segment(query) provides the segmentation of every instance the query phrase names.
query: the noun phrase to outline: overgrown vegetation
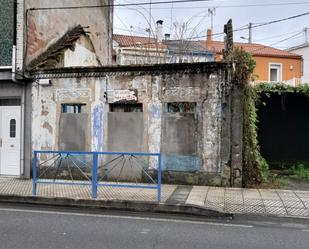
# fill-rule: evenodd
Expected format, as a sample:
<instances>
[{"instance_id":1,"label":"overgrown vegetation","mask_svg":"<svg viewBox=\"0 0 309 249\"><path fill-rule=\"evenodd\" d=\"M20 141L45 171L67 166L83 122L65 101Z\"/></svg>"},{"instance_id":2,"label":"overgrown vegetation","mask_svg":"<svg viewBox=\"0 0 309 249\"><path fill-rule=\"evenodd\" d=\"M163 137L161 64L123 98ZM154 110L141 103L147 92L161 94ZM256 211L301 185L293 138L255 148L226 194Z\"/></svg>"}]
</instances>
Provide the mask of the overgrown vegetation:
<instances>
[{"instance_id":1,"label":"overgrown vegetation","mask_svg":"<svg viewBox=\"0 0 309 249\"><path fill-rule=\"evenodd\" d=\"M268 175L268 165L265 159L261 156L257 133L257 112L256 107L259 100L259 95L255 88L250 85L249 83L253 76L253 71L255 67L255 62L250 54L239 48L235 48L232 53L228 56L228 60L233 63L234 72L232 80L233 84L243 84L244 90L244 128L243 161L243 183L245 187L248 187L260 184L267 181Z\"/></svg>"},{"instance_id":2,"label":"overgrown vegetation","mask_svg":"<svg viewBox=\"0 0 309 249\"><path fill-rule=\"evenodd\" d=\"M258 144L257 125L258 120L257 117L257 111L256 107L259 100L259 95L256 91L254 87L247 85L245 86L244 105L244 154L243 163L244 161L243 169L244 173L243 178L244 185L248 187L266 182L268 178L268 165L265 159L261 156L259 142Z\"/></svg>"},{"instance_id":3,"label":"overgrown vegetation","mask_svg":"<svg viewBox=\"0 0 309 249\"><path fill-rule=\"evenodd\" d=\"M285 185L286 183L283 178L269 173L269 167L267 162L262 156L260 152L260 147L258 142L257 127L258 120L257 113L257 105L262 104L260 101L260 95L263 93L270 97L270 93L276 92L280 94L291 92L302 94L309 97L309 84L303 84L296 87L291 86L284 83L268 84L270 83L261 83L255 86L250 85L249 82L255 79L254 78L253 71L255 67L255 61L253 60L251 55L240 48L235 48L228 56L227 60L233 64L234 74L233 72L232 81L233 85L243 84L244 90L244 133L243 156L243 183L245 187L250 187L258 185L268 187L266 186L280 187ZM300 164L290 169L290 175L295 178L309 180L309 167Z\"/></svg>"},{"instance_id":4,"label":"overgrown vegetation","mask_svg":"<svg viewBox=\"0 0 309 249\"><path fill-rule=\"evenodd\" d=\"M267 94L268 93L274 92L281 93L291 92L292 93L297 93L302 94L308 97L309 97L309 84L302 84L295 87L282 83L282 82L274 84L270 84L265 82L266 83L261 83L257 85L254 87L257 93L262 93L262 92Z\"/></svg>"},{"instance_id":5,"label":"overgrown vegetation","mask_svg":"<svg viewBox=\"0 0 309 249\"><path fill-rule=\"evenodd\" d=\"M307 180L309 181L309 167L303 164L300 164L292 166L291 170L290 171L290 176L298 179Z\"/></svg>"}]
</instances>

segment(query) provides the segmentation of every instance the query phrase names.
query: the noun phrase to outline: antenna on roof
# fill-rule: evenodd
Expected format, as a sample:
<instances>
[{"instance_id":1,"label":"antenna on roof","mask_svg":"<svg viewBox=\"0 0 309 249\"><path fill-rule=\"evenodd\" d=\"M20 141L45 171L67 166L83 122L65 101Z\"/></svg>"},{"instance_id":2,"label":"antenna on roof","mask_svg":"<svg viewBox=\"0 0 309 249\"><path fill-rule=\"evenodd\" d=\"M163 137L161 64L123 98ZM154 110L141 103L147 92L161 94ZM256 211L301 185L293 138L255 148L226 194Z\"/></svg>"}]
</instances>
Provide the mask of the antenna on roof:
<instances>
[{"instance_id":1,"label":"antenna on roof","mask_svg":"<svg viewBox=\"0 0 309 249\"><path fill-rule=\"evenodd\" d=\"M216 14L216 8L214 7L210 8L208 8L208 16L212 17L211 18L211 29L213 32L213 21L214 17Z\"/></svg>"}]
</instances>

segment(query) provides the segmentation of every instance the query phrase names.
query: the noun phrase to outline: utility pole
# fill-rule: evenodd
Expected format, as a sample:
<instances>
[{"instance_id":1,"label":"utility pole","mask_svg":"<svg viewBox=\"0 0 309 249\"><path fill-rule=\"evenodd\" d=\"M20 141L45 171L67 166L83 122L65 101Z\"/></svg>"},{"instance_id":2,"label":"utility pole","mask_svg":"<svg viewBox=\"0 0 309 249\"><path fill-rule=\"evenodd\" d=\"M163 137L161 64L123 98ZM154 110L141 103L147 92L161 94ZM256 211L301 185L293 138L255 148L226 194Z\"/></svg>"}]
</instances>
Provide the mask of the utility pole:
<instances>
[{"instance_id":1,"label":"utility pole","mask_svg":"<svg viewBox=\"0 0 309 249\"><path fill-rule=\"evenodd\" d=\"M208 8L208 16L212 17L211 18L211 28L213 34L213 28L214 24L213 26L213 20L216 13L216 8L212 7L213 8Z\"/></svg>"},{"instance_id":2,"label":"utility pole","mask_svg":"<svg viewBox=\"0 0 309 249\"><path fill-rule=\"evenodd\" d=\"M251 44L252 42L252 24L250 21L249 26L249 34L248 43Z\"/></svg>"}]
</instances>

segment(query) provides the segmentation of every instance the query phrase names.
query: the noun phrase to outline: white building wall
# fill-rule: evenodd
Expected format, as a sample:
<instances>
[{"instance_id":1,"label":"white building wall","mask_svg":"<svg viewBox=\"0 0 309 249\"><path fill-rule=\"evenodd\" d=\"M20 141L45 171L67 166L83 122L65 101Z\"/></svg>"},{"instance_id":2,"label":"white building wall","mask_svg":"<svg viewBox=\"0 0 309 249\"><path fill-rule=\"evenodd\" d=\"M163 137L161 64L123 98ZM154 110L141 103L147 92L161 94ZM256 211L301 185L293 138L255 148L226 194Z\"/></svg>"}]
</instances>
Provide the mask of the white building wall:
<instances>
[{"instance_id":1,"label":"white building wall","mask_svg":"<svg viewBox=\"0 0 309 249\"><path fill-rule=\"evenodd\" d=\"M17 30L16 37L16 70L18 71L22 71L23 67L23 63L24 45L24 0L17 0L17 22L16 26Z\"/></svg>"},{"instance_id":2,"label":"white building wall","mask_svg":"<svg viewBox=\"0 0 309 249\"><path fill-rule=\"evenodd\" d=\"M303 59L303 70L302 83L309 83L309 44L305 47L299 48L294 50L290 50L290 52L297 54L302 55Z\"/></svg>"}]
</instances>

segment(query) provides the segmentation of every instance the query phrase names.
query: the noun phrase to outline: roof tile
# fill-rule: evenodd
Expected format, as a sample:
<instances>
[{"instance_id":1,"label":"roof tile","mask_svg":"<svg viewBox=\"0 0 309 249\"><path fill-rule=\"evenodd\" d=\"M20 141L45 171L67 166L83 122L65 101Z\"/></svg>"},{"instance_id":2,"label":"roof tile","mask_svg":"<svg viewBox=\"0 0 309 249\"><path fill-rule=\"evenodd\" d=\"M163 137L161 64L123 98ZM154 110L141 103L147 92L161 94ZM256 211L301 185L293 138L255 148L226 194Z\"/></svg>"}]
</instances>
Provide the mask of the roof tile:
<instances>
[{"instance_id":1,"label":"roof tile","mask_svg":"<svg viewBox=\"0 0 309 249\"><path fill-rule=\"evenodd\" d=\"M121 47L130 47L132 46L137 47L139 46L145 48L154 48L165 49L166 47L165 45L160 42L158 42L156 38L150 37L134 36L128 35L114 34L113 37L114 41L116 41L119 45Z\"/></svg>"}]
</instances>

